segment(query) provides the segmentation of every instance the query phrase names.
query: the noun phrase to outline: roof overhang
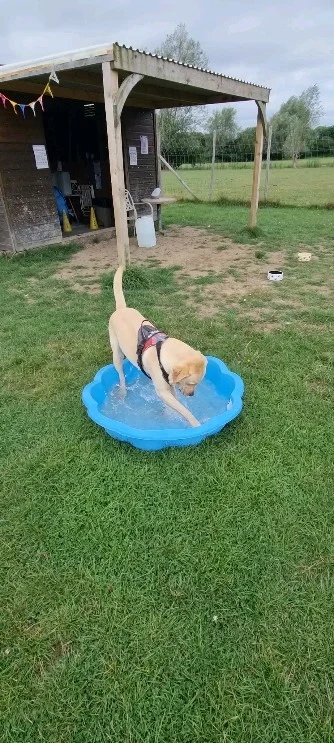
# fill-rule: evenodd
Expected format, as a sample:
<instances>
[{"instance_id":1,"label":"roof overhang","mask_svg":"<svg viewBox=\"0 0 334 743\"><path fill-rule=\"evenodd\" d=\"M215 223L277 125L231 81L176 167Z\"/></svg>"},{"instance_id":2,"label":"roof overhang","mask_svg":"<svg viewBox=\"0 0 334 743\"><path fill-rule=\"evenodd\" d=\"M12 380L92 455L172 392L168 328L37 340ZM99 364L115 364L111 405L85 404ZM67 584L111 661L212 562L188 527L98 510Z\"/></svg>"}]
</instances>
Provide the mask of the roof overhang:
<instances>
[{"instance_id":1,"label":"roof overhang","mask_svg":"<svg viewBox=\"0 0 334 743\"><path fill-rule=\"evenodd\" d=\"M155 109L216 103L234 103L238 101L256 100L267 104L271 92L268 88L238 80L221 74L176 62L156 55L122 46L115 43L42 58L25 63L5 65L0 68L0 91L7 92L14 91L31 95L40 94L40 89L52 71L57 72L59 79L59 85L53 84L53 94L58 97L94 102L104 102L102 71L102 64L108 61L119 73L120 82L131 73L143 74L143 80L135 86L126 102L127 106Z\"/></svg>"}]
</instances>

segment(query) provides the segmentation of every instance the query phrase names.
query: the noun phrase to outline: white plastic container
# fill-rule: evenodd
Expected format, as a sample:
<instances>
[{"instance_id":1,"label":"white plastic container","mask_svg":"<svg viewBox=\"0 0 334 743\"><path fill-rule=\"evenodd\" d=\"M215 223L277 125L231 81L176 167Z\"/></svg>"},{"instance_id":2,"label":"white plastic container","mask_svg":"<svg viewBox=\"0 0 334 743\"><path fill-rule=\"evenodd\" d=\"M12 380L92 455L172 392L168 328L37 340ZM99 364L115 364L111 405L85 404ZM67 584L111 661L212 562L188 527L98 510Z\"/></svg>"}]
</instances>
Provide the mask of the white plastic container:
<instances>
[{"instance_id":1,"label":"white plastic container","mask_svg":"<svg viewBox=\"0 0 334 743\"><path fill-rule=\"evenodd\" d=\"M72 195L72 187L71 182L70 173L66 171L62 171L56 173L57 184L59 189L63 194L66 198L67 195L67 197Z\"/></svg>"},{"instance_id":2,"label":"white plastic container","mask_svg":"<svg viewBox=\"0 0 334 743\"><path fill-rule=\"evenodd\" d=\"M156 236L153 219L151 215L146 215L137 219L135 223L135 227L136 231L138 246L141 248L152 248L156 246Z\"/></svg>"}]
</instances>

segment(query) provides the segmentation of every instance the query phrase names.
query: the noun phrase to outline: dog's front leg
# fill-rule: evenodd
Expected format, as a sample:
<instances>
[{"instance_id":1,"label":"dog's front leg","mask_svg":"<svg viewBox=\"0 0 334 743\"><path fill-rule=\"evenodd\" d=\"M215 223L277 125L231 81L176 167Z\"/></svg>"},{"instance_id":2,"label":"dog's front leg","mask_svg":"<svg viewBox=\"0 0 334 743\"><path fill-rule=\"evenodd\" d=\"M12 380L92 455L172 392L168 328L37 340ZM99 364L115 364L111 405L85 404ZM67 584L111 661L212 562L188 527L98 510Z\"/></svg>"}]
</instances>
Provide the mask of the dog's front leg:
<instances>
[{"instance_id":1,"label":"dog's front leg","mask_svg":"<svg viewBox=\"0 0 334 743\"><path fill-rule=\"evenodd\" d=\"M195 418L189 410L176 398L175 393L167 384L165 388L160 387L155 389L160 399L177 412L187 420L191 426L196 427L200 425L199 421Z\"/></svg>"}]
</instances>

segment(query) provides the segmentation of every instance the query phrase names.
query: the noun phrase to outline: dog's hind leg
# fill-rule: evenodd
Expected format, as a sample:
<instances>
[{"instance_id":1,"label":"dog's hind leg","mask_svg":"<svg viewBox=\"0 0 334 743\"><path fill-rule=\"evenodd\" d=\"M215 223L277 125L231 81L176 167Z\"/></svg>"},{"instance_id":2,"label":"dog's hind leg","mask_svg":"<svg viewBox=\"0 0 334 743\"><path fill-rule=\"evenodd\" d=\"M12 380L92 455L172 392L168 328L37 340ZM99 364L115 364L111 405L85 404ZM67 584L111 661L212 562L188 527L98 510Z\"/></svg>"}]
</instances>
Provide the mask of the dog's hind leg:
<instances>
[{"instance_id":1,"label":"dog's hind leg","mask_svg":"<svg viewBox=\"0 0 334 743\"><path fill-rule=\"evenodd\" d=\"M123 366L124 356L120 347L118 341L117 337L112 327L111 323L109 323L109 335L110 343L113 355L113 362L116 369L119 375L120 384L120 388L123 394L126 395L126 387L124 374L123 370Z\"/></svg>"}]
</instances>

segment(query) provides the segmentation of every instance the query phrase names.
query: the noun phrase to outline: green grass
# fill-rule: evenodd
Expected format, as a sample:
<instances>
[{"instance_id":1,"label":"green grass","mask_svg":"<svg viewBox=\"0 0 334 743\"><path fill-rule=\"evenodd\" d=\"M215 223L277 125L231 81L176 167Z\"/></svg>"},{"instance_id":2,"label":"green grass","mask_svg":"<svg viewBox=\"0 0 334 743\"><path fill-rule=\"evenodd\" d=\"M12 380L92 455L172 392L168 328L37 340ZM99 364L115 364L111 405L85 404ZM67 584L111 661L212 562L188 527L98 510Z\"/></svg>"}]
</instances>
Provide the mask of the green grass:
<instances>
[{"instance_id":1,"label":"green grass","mask_svg":"<svg viewBox=\"0 0 334 743\"><path fill-rule=\"evenodd\" d=\"M311 246L326 243L329 247L334 247L333 212L322 209L316 210L267 207L259 210L258 217L258 226L253 230L248 228L249 218L249 208L226 204L220 205L205 203L181 202L170 206L165 206L163 210L163 217L165 226L176 224L185 226L204 227L215 232L232 238L235 242L260 244L266 248L271 247L276 249L282 246L297 246L304 244Z\"/></svg>"},{"instance_id":2,"label":"green grass","mask_svg":"<svg viewBox=\"0 0 334 743\"><path fill-rule=\"evenodd\" d=\"M311 168L334 167L334 157L329 156L327 157L310 157L299 160L297 166L299 168ZM242 169L253 169L253 161L251 156L250 159L241 162L233 161L225 161L219 162L216 158L215 169L219 170ZM184 162L179 164L179 169L188 171L194 169L211 170L211 160L209 161L192 164ZM293 169L292 160L290 159L286 159L284 160L271 160L271 164L270 166L273 170L282 169ZM265 158L261 167L265 168Z\"/></svg>"},{"instance_id":3,"label":"green grass","mask_svg":"<svg viewBox=\"0 0 334 743\"><path fill-rule=\"evenodd\" d=\"M333 167L302 167L300 162L296 168L276 167L271 170L270 176L268 197L270 201L288 205L309 206L314 205L323 206L334 203L333 190ZM252 183L252 167L234 167L218 168L215 169L213 199L225 198L231 201L242 201L246 202L250 200ZM210 181L211 177L210 170L198 168L184 171L180 174L199 199L206 201L209 197ZM163 187L165 195L181 198L188 198L189 194L170 171L163 171ZM261 183L260 198L263 199L264 185L264 171L263 169Z\"/></svg>"},{"instance_id":4,"label":"green grass","mask_svg":"<svg viewBox=\"0 0 334 743\"><path fill-rule=\"evenodd\" d=\"M216 318L199 319L185 302L176 271L153 267L131 269L126 279L127 299L171 333L223 359L245 379L245 411L230 427L198 448L144 454L110 439L88 419L80 401L81 388L109 358L107 319L113 307L109 277L103 281L101 295L78 294L51 275L76 247L46 250L0 261L1 345L1 531L0 624L2 743L259 743L331 743L334 739L332 716L333 655L333 426L330 412L333 395L333 306L329 298L310 303L291 325L267 335L226 304ZM165 212L168 220L207 225L226 234L244 223L244 211L183 204ZM261 229L270 235L270 244L297 243L295 211L287 209L279 231L266 222L270 209L261 213ZM298 232L329 248L329 213L313 213L313 228L301 216ZM282 288L291 299L300 295L310 264L301 264L299 278L275 289L273 305Z\"/></svg>"}]
</instances>

